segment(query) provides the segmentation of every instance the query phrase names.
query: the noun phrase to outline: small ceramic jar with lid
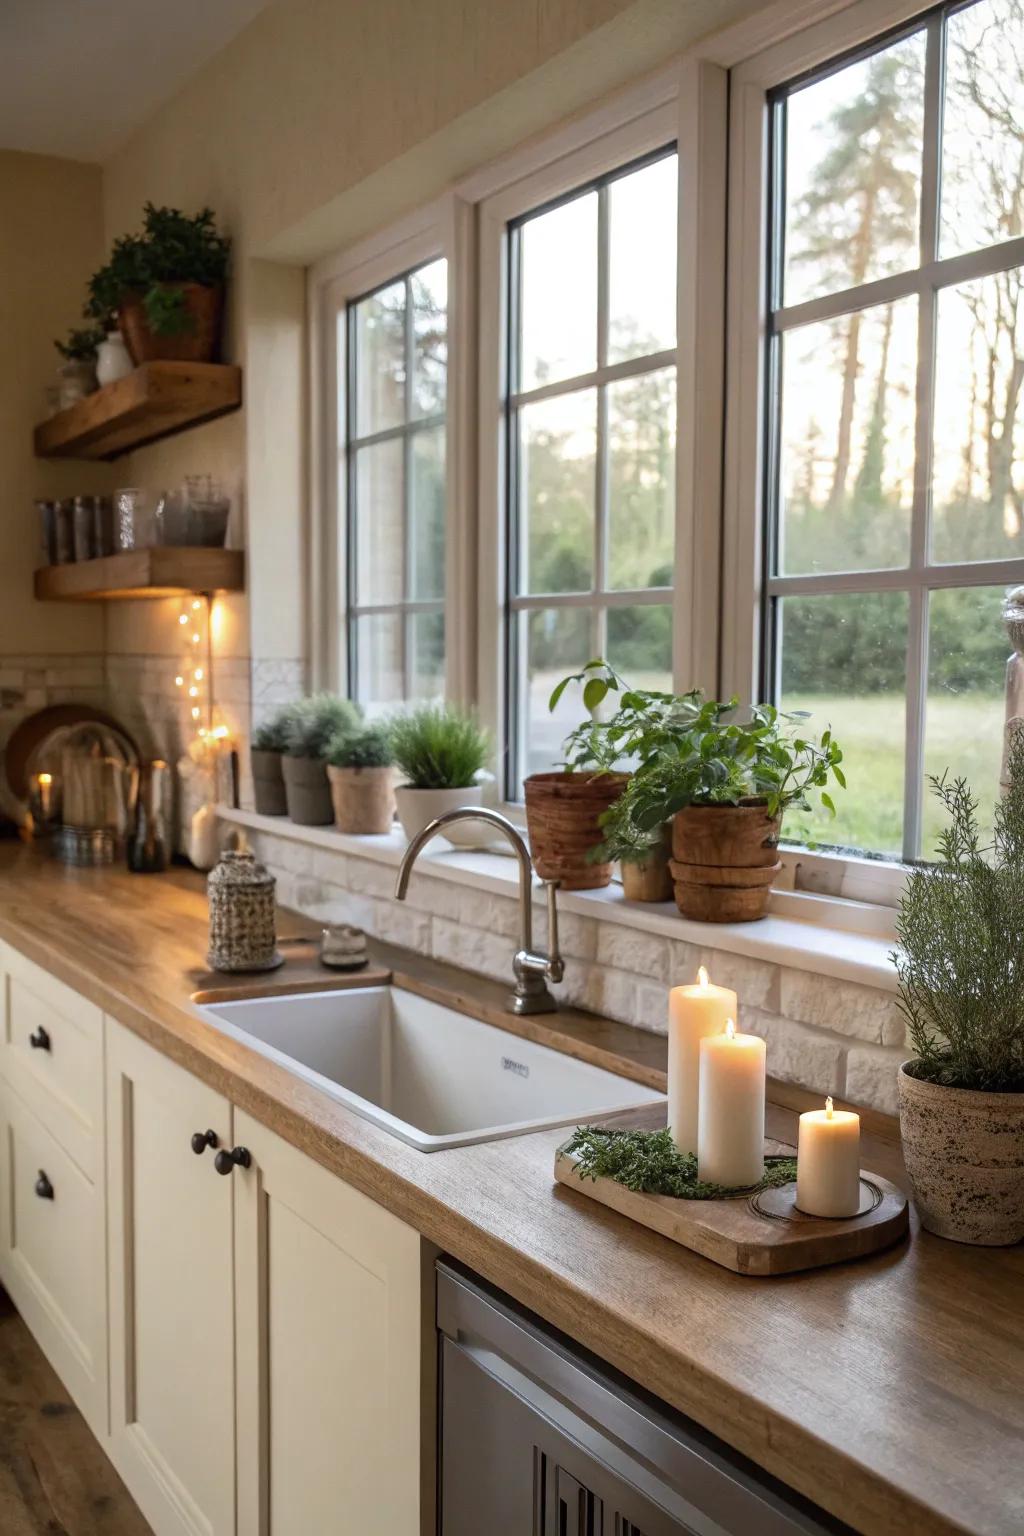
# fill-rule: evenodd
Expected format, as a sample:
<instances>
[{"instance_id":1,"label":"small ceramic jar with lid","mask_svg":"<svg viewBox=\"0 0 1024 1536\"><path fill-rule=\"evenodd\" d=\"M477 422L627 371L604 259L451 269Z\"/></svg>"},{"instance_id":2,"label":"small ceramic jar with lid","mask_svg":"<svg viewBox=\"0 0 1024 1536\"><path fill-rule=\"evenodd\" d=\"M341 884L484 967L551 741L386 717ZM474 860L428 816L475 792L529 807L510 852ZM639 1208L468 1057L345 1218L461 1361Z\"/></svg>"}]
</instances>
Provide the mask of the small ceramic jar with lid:
<instances>
[{"instance_id":1,"label":"small ceramic jar with lid","mask_svg":"<svg viewBox=\"0 0 1024 1536\"><path fill-rule=\"evenodd\" d=\"M275 879L249 850L227 850L207 879L210 920L210 942L208 962L211 969L227 973L272 970L283 963L283 957L277 948L275 918Z\"/></svg>"}]
</instances>

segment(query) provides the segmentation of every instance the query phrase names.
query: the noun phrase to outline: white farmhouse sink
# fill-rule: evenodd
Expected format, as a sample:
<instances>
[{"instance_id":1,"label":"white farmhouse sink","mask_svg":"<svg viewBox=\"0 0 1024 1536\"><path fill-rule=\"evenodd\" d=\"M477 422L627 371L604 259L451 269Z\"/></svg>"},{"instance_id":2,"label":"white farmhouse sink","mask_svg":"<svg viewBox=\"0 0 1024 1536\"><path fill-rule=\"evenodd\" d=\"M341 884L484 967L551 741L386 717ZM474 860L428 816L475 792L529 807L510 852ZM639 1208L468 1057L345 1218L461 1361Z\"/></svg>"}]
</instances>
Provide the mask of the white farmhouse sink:
<instances>
[{"instance_id":1,"label":"white farmhouse sink","mask_svg":"<svg viewBox=\"0 0 1024 1536\"><path fill-rule=\"evenodd\" d=\"M423 1151L434 1151L573 1124L626 1108L665 1101L654 1090L467 1016L397 987L373 987L234 1001L199 1006L201 1015L369 1120Z\"/></svg>"}]
</instances>

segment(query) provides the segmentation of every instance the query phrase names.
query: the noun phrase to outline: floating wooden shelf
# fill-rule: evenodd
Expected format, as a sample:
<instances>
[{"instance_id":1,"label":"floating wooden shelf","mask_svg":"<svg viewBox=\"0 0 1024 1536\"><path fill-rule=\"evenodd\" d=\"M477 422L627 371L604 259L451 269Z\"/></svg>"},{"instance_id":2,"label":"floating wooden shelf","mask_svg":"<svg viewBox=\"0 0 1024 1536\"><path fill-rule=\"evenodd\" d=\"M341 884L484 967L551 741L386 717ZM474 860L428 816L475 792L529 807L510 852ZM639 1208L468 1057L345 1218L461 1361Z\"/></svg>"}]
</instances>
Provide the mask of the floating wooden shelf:
<instances>
[{"instance_id":1,"label":"floating wooden shelf","mask_svg":"<svg viewBox=\"0 0 1024 1536\"><path fill-rule=\"evenodd\" d=\"M145 363L124 378L102 388L34 428L35 455L107 461L152 442L237 409L242 399L241 368L231 365L162 361Z\"/></svg>"},{"instance_id":2,"label":"floating wooden shelf","mask_svg":"<svg viewBox=\"0 0 1024 1536\"><path fill-rule=\"evenodd\" d=\"M37 569L34 575L35 597L41 600L79 601L165 597L190 592L239 591L244 590L244 551L199 547L160 547L123 552L98 559Z\"/></svg>"}]
</instances>

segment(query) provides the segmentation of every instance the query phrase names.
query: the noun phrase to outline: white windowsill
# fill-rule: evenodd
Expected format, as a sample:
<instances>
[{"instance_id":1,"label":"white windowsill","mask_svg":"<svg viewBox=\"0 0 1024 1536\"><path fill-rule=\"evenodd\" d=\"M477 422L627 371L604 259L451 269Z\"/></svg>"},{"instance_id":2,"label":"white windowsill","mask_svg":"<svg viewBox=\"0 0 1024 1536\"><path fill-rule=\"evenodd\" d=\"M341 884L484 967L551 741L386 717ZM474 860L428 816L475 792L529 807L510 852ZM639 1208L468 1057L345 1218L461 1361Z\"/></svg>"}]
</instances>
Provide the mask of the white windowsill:
<instances>
[{"instance_id":1,"label":"white windowsill","mask_svg":"<svg viewBox=\"0 0 1024 1536\"><path fill-rule=\"evenodd\" d=\"M617 882L601 890L558 893L560 910L681 941L895 992L896 978L890 958L892 939L876 932L855 931L859 918L871 927L873 916L857 911L863 904L792 891L773 892L769 914L758 922L738 924L705 924L685 920L671 903L649 904L626 901ZM364 858L397 868L408 841L399 829L384 836L353 836L325 827L300 826L283 817L271 817L220 806L217 813L223 821L294 842ZM515 894L519 871L512 859L499 853L447 850L440 840L417 859L416 872L505 896Z\"/></svg>"}]
</instances>

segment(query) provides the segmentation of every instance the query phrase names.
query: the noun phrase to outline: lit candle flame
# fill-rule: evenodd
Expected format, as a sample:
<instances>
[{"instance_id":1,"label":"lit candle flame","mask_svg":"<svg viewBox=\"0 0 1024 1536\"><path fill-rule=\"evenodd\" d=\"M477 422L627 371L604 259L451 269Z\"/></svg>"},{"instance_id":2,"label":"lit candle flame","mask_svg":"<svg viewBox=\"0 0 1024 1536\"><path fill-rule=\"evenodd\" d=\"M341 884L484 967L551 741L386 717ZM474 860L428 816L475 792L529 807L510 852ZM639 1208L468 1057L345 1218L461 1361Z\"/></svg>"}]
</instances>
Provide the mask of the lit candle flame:
<instances>
[{"instance_id":1,"label":"lit candle flame","mask_svg":"<svg viewBox=\"0 0 1024 1536\"><path fill-rule=\"evenodd\" d=\"M724 1033L729 1040L735 1039L736 1035L736 1026L734 1020L730 1018L726 1022Z\"/></svg>"},{"instance_id":2,"label":"lit candle flame","mask_svg":"<svg viewBox=\"0 0 1024 1536\"><path fill-rule=\"evenodd\" d=\"M834 1114L833 1101L832 1096L827 1096L826 1100L825 1113L827 1119L831 1120Z\"/></svg>"},{"instance_id":3,"label":"lit candle flame","mask_svg":"<svg viewBox=\"0 0 1024 1536\"><path fill-rule=\"evenodd\" d=\"M38 776L38 783L40 787L51 785L53 781L52 774L45 772L41 772Z\"/></svg>"},{"instance_id":4,"label":"lit candle flame","mask_svg":"<svg viewBox=\"0 0 1024 1536\"><path fill-rule=\"evenodd\" d=\"M702 990L707 990L709 983L709 978L707 969L703 965L698 968L698 983Z\"/></svg>"}]
</instances>

